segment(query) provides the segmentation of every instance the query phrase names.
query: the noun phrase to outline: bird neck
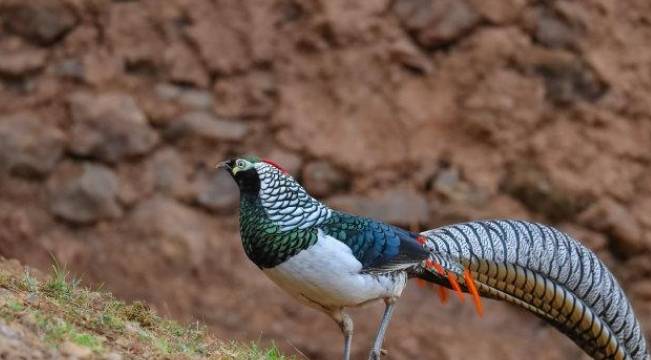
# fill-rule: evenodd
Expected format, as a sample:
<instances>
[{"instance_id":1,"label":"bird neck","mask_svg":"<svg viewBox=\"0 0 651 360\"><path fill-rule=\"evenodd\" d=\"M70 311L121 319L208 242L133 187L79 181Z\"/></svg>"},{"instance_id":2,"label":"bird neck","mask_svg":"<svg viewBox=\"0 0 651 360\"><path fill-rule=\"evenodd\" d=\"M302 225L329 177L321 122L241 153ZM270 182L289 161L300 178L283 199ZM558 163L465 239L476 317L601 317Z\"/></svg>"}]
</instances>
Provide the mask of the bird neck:
<instances>
[{"instance_id":1,"label":"bird neck","mask_svg":"<svg viewBox=\"0 0 651 360\"><path fill-rule=\"evenodd\" d=\"M290 176L277 171L269 167L258 168L260 183L258 198L261 205L268 218L284 232L292 230L296 228L303 229L307 229L318 225L322 223L330 217L332 212L329 208L308 194L303 187Z\"/></svg>"}]
</instances>

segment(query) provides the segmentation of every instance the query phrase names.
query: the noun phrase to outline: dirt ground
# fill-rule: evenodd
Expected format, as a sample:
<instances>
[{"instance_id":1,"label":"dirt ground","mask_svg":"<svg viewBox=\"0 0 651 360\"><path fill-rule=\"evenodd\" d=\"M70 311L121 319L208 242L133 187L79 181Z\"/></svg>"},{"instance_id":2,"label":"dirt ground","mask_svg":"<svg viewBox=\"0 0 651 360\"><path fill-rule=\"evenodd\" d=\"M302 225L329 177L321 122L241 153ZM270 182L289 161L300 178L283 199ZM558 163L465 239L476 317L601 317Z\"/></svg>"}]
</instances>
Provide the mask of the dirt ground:
<instances>
[{"instance_id":1,"label":"dirt ground","mask_svg":"<svg viewBox=\"0 0 651 360\"><path fill-rule=\"evenodd\" d=\"M315 359L338 359L343 344L337 327L328 318L289 299L246 259L238 237L236 188L225 175L215 172L212 165L232 155L255 153L282 163L306 188L330 205L417 230L470 219L511 217L537 220L561 227L591 247L609 264L629 294L649 339L651 326L651 3L647 0L547 0L318 0L142 0L138 1L80 0L0 0L0 255L46 270L54 256L90 284L102 284L122 299L150 301L159 311L184 321L205 321L219 338L275 341L282 350ZM471 304L439 304L435 292L411 285L399 304L387 338L388 359L585 359L574 344L532 316L499 303L487 302L484 318L475 317ZM383 309L379 304L355 311L354 358L364 358Z\"/></svg>"}]
</instances>

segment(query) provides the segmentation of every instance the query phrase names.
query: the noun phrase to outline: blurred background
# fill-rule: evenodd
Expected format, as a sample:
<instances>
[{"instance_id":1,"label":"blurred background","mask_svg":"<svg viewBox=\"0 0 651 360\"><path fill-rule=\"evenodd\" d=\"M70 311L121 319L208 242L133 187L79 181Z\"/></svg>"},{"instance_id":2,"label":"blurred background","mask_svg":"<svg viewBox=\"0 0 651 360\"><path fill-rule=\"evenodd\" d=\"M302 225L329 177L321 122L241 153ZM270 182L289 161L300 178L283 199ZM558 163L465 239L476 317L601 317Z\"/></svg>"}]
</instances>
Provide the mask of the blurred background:
<instances>
[{"instance_id":1,"label":"blurred background","mask_svg":"<svg viewBox=\"0 0 651 360\"><path fill-rule=\"evenodd\" d=\"M301 352L311 359L338 359L343 345L339 330L329 318L302 306L276 288L244 255L238 235L238 192L226 174L216 172L212 165L230 156L254 153L280 162L315 195L332 206L416 230L472 219L508 217L537 220L560 227L598 253L622 282L648 335L651 327L651 2L645 0L534 1L530 0L223 0L51 0L0 0L0 255L47 271L54 256L88 285L102 284L123 300L146 300L161 313L184 321L200 320L222 339L274 341L287 353ZM434 291L410 285L398 307L385 344L391 359L586 359L574 344L533 316L500 303L487 301L485 316L479 320L470 304L440 304ZM378 304L352 311L355 321L354 358L366 357L383 307Z\"/></svg>"}]
</instances>

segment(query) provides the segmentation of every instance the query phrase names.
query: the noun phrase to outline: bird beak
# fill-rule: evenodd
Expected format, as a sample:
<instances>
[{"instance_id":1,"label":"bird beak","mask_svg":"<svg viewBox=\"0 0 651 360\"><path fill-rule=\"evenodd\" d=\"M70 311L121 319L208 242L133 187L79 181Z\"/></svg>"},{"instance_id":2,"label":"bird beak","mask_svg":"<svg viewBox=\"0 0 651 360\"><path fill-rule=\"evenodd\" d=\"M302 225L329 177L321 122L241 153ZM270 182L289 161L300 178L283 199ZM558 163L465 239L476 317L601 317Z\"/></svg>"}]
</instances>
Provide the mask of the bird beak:
<instances>
[{"instance_id":1,"label":"bird beak","mask_svg":"<svg viewBox=\"0 0 651 360\"><path fill-rule=\"evenodd\" d=\"M232 170L229 164L229 160L225 160L225 161L220 162L214 166L216 167L214 168L219 168L217 169L223 168L229 171Z\"/></svg>"},{"instance_id":2,"label":"bird beak","mask_svg":"<svg viewBox=\"0 0 651 360\"><path fill-rule=\"evenodd\" d=\"M235 160L231 159L229 160L223 161L217 164L215 168L223 168L229 172L234 177L239 170L240 172L240 168L236 167L235 164Z\"/></svg>"}]
</instances>

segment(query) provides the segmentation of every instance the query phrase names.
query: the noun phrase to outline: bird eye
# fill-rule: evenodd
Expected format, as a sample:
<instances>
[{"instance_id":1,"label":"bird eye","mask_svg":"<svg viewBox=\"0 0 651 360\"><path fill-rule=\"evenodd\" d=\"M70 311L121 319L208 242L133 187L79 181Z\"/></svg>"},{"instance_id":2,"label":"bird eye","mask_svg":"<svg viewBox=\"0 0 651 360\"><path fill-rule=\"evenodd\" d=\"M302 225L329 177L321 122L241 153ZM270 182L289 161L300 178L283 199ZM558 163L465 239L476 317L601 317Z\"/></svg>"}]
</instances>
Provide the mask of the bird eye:
<instances>
[{"instance_id":1,"label":"bird eye","mask_svg":"<svg viewBox=\"0 0 651 360\"><path fill-rule=\"evenodd\" d=\"M243 161L241 160L237 160L236 165L237 167L244 168L245 165Z\"/></svg>"}]
</instances>

